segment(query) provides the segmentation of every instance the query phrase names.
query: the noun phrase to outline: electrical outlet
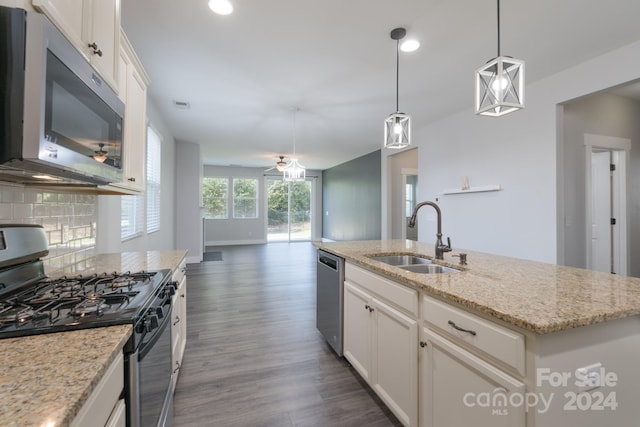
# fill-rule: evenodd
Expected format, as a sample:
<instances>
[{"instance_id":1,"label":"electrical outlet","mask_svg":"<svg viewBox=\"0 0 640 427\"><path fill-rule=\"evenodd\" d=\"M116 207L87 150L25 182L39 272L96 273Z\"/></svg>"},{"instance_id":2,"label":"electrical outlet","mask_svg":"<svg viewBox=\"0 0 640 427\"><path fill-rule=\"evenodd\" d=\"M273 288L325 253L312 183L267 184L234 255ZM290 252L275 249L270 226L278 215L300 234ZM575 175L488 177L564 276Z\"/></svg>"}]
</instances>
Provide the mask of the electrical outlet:
<instances>
[{"instance_id":1,"label":"electrical outlet","mask_svg":"<svg viewBox=\"0 0 640 427\"><path fill-rule=\"evenodd\" d=\"M589 366L579 368L575 370L576 380L575 384L578 386L578 392L580 393L590 391L598 388L602 386L602 363L597 363Z\"/></svg>"}]
</instances>

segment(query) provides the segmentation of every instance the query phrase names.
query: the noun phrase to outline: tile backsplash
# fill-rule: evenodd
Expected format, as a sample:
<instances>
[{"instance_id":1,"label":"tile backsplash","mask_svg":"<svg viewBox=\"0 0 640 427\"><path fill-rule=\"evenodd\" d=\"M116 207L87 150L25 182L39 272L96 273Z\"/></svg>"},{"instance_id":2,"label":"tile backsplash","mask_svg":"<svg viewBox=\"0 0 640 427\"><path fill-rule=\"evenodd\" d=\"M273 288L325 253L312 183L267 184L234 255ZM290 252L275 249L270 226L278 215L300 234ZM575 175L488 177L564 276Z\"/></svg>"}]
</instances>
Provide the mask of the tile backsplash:
<instances>
[{"instance_id":1,"label":"tile backsplash","mask_svg":"<svg viewBox=\"0 0 640 427\"><path fill-rule=\"evenodd\" d=\"M96 234L96 205L97 199L96 195L77 194L30 188L18 186L0 184L0 223L38 224L44 227L48 240L50 253L45 259L46 270L51 271L59 269L67 265L81 262L94 255Z\"/></svg>"}]
</instances>

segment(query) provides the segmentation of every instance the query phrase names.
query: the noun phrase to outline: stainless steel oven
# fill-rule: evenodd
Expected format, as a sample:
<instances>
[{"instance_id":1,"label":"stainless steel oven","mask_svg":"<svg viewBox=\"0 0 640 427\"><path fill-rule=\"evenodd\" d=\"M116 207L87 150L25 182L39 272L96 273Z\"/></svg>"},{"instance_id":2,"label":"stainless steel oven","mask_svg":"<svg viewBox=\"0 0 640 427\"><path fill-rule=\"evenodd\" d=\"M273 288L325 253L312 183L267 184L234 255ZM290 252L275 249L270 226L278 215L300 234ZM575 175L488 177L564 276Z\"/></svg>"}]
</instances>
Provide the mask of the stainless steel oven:
<instances>
[{"instance_id":1,"label":"stainless steel oven","mask_svg":"<svg viewBox=\"0 0 640 427\"><path fill-rule=\"evenodd\" d=\"M175 288L166 288L160 292L156 301L136 323L134 327L134 342L136 347L127 357L125 362L128 367L127 395L131 397L128 404L130 427L146 427L171 426L173 417L172 370L171 313L171 297Z\"/></svg>"}]
</instances>

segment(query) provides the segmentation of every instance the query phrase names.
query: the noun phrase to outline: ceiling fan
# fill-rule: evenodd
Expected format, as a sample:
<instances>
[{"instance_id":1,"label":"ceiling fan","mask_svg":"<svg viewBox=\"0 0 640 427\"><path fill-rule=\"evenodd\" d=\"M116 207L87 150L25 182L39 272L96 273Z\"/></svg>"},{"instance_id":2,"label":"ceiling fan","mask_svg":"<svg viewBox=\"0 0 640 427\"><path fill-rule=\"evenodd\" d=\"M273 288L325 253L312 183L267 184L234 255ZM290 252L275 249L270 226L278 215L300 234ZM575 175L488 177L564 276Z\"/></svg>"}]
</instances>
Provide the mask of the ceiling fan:
<instances>
[{"instance_id":1,"label":"ceiling fan","mask_svg":"<svg viewBox=\"0 0 640 427\"><path fill-rule=\"evenodd\" d=\"M265 170L265 172L272 171L270 170L276 169L281 172L282 172L286 164L286 163L284 160L285 157L283 156L279 156L280 161L276 162L276 165L272 167Z\"/></svg>"}]
</instances>

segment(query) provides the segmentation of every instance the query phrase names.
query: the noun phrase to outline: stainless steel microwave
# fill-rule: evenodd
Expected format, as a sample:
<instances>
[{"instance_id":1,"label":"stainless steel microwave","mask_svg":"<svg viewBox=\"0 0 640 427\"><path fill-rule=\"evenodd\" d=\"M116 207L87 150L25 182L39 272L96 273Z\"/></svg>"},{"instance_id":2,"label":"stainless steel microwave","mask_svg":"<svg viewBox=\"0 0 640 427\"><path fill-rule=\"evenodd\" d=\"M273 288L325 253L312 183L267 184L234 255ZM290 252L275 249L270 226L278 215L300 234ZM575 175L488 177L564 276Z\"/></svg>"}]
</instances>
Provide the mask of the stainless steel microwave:
<instances>
[{"instance_id":1,"label":"stainless steel microwave","mask_svg":"<svg viewBox=\"0 0 640 427\"><path fill-rule=\"evenodd\" d=\"M124 103L71 43L41 14L14 8L0 7L0 179L33 184L39 180L103 184L122 181Z\"/></svg>"}]
</instances>

